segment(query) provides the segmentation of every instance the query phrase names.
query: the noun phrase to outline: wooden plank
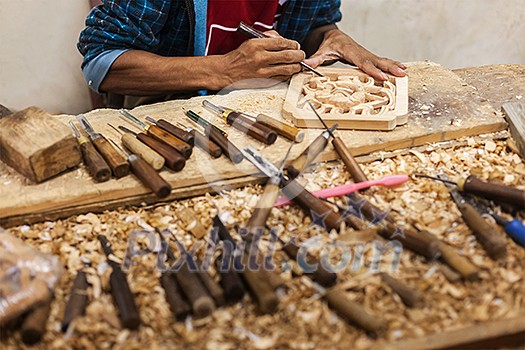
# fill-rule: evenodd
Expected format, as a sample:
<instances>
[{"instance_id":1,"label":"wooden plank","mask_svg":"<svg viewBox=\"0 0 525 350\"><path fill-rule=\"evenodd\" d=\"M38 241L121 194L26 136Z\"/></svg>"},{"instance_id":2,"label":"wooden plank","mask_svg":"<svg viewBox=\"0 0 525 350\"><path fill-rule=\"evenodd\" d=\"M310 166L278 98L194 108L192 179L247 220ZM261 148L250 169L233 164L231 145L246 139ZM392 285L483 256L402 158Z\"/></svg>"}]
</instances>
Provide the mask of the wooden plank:
<instances>
[{"instance_id":1,"label":"wooden plank","mask_svg":"<svg viewBox=\"0 0 525 350\"><path fill-rule=\"evenodd\" d=\"M392 131L338 131L339 135L355 156L383 150L392 150L498 131L507 128L503 118L486 102L480 101L480 97L455 74L439 65L426 62L409 64L409 111L407 124ZM0 191L4 199L0 202L0 226L22 221L25 216L27 223L40 221L46 218L58 218L89 211L122 206L143 201L150 203L156 199L132 176L103 183L94 183L83 167L57 177L41 184L29 184L5 164L0 164ZM194 194L201 194L207 191L214 192L216 184L225 182L233 188L238 182L244 185L251 182L246 178L258 172L247 160L235 165L223 157L214 160L199 149L195 149L184 170L180 172L162 171L161 175L170 182L174 189L170 199L184 198L189 195L187 188L199 188ZM279 163L289 146L289 141L280 138L271 146L264 145L229 127L220 119L202 108L203 96L194 99L171 101L137 108L132 112L141 119L147 115L159 119L163 118L174 123L178 121L190 125L182 109L193 109L229 132L231 140L239 147L254 145L272 162ZM207 97L213 102L254 114L261 113L280 119L287 85L283 84L270 89L233 91L226 95L218 95ZM93 126L109 138L118 141L119 135L108 126L108 122L134 127L120 118L117 110L101 109L86 114ZM300 154L322 130L309 128L305 133L305 140L293 148L290 159ZM331 146L319 157L319 161L336 159L336 154ZM65 115L58 117L65 122L75 117Z\"/></svg>"},{"instance_id":2,"label":"wooden plank","mask_svg":"<svg viewBox=\"0 0 525 350\"><path fill-rule=\"evenodd\" d=\"M513 139L514 139L522 157L525 159L525 104L520 102L508 102L503 104L502 108L506 115L506 118L509 124L509 128Z\"/></svg>"}]
</instances>

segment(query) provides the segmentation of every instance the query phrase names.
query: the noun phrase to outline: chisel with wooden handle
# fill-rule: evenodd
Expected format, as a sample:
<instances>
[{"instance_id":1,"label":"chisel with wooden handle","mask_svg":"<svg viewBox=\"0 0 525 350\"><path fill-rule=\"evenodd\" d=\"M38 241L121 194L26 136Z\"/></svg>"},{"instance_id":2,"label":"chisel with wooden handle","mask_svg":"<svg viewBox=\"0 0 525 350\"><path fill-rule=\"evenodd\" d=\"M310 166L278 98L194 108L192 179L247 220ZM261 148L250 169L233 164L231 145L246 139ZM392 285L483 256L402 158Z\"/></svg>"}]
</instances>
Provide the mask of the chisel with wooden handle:
<instances>
[{"instance_id":1,"label":"chisel with wooden handle","mask_svg":"<svg viewBox=\"0 0 525 350\"><path fill-rule=\"evenodd\" d=\"M299 156L288 164L287 168L287 174L290 179L293 179L299 176L300 173L305 170L326 147L331 136L331 132L337 128L338 124L334 124L329 130L324 131L316 138L313 141Z\"/></svg>"},{"instance_id":2,"label":"chisel with wooden handle","mask_svg":"<svg viewBox=\"0 0 525 350\"><path fill-rule=\"evenodd\" d=\"M167 121L163 119L156 120L150 116L146 116L145 119L149 122L156 125L180 139L188 144L193 147L195 144L195 139L194 135L187 131L178 127Z\"/></svg>"},{"instance_id":3,"label":"chisel with wooden handle","mask_svg":"<svg viewBox=\"0 0 525 350\"><path fill-rule=\"evenodd\" d=\"M346 146L341 138L335 135L327 125L310 102L309 100L307 103L321 122L326 129L330 134L332 138L332 143L336 151L342 160L350 174L352 178L356 183L369 181L368 179L359 165Z\"/></svg>"},{"instance_id":4,"label":"chisel with wooden handle","mask_svg":"<svg viewBox=\"0 0 525 350\"><path fill-rule=\"evenodd\" d=\"M46 300L34 307L25 318L22 324L21 329L21 339L24 344L32 345L37 343L41 340L45 333L51 309L52 296Z\"/></svg>"},{"instance_id":5,"label":"chisel with wooden handle","mask_svg":"<svg viewBox=\"0 0 525 350\"><path fill-rule=\"evenodd\" d=\"M69 124L74 134L77 139L83 156L84 162L86 164L89 174L98 182L104 182L110 179L112 173L111 169L106 162L102 156L95 148L90 140L86 137L80 134L79 130L78 130L71 120Z\"/></svg>"},{"instance_id":6,"label":"chisel with wooden handle","mask_svg":"<svg viewBox=\"0 0 525 350\"><path fill-rule=\"evenodd\" d=\"M180 123L178 123L182 128L194 136L195 145L201 149L209 154L212 158L217 158L221 156L223 152L221 148L214 142L200 132L190 127L188 127Z\"/></svg>"},{"instance_id":7,"label":"chisel with wooden handle","mask_svg":"<svg viewBox=\"0 0 525 350\"><path fill-rule=\"evenodd\" d=\"M89 134L90 138L98 152L101 154L111 169L113 174L116 178L120 178L125 176L129 174L130 169L129 164L125 158L116 150L104 136L99 133L96 133L84 115L81 114L77 116L78 123L85 129L85 131Z\"/></svg>"},{"instance_id":8,"label":"chisel with wooden handle","mask_svg":"<svg viewBox=\"0 0 525 350\"><path fill-rule=\"evenodd\" d=\"M141 318L134 299L133 294L131 291L124 272L123 272L118 264L109 257L114 254L107 238L103 235L99 235L98 238L101 244L103 250L107 258L107 262L111 266L112 270L110 277L111 294L114 302L117 307L119 314L119 318L123 327L134 330L138 328L141 322Z\"/></svg>"},{"instance_id":9,"label":"chisel with wooden handle","mask_svg":"<svg viewBox=\"0 0 525 350\"><path fill-rule=\"evenodd\" d=\"M383 272L384 273L380 273L381 278L401 299L404 304L409 307L418 307L422 306L424 299L423 295L418 291L414 288L410 287L401 281L388 274Z\"/></svg>"},{"instance_id":10,"label":"chisel with wooden handle","mask_svg":"<svg viewBox=\"0 0 525 350\"><path fill-rule=\"evenodd\" d=\"M169 271L165 271L161 273L160 282L165 292L166 300L170 306L171 310L177 321L184 321L187 316L191 314L191 308L183 296L181 289L173 273Z\"/></svg>"},{"instance_id":11,"label":"chisel with wooden handle","mask_svg":"<svg viewBox=\"0 0 525 350\"><path fill-rule=\"evenodd\" d=\"M86 272L80 269L77 274L73 283L71 290L69 299L65 309L63 318L61 324L61 331L66 332L69 326L74 319L83 315L84 315L85 311L88 301L87 289L89 285L88 284Z\"/></svg>"},{"instance_id":12,"label":"chisel with wooden handle","mask_svg":"<svg viewBox=\"0 0 525 350\"><path fill-rule=\"evenodd\" d=\"M179 171L183 169L186 163L186 159L178 152L174 149L168 145L149 136L144 133L137 133L123 126L119 126L118 128L123 131L130 134L135 136L138 140L157 152L165 159L165 166L174 171Z\"/></svg>"},{"instance_id":13,"label":"chisel with wooden handle","mask_svg":"<svg viewBox=\"0 0 525 350\"><path fill-rule=\"evenodd\" d=\"M259 141L268 145L272 144L277 140L277 135L274 131L263 125L243 116L239 113L233 110L228 110L214 104L207 100L202 101L204 108L216 113L224 119L228 124Z\"/></svg>"},{"instance_id":14,"label":"chisel with wooden handle","mask_svg":"<svg viewBox=\"0 0 525 350\"><path fill-rule=\"evenodd\" d=\"M139 140L130 133L122 132L111 124L109 122L108 125L121 135L121 141L123 145L133 153L141 157L145 161L149 164L157 171L163 168L165 163L165 159L159 154L151 148Z\"/></svg>"},{"instance_id":15,"label":"chisel with wooden handle","mask_svg":"<svg viewBox=\"0 0 525 350\"><path fill-rule=\"evenodd\" d=\"M171 192L172 188L170 184L160 176L158 172L154 169L145 161L137 155L133 153L128 153L123 149L111 140L118 149L124 154L128 157L128 161L131 167L133 173L141 182L144 185L148 188L153 191L158 198L164 198L168 196Z\"/></svg>"},{"instance_id":16,"label":"chisel with wooden handle","mask_svg":"<svg viewBox=\"0 0 525 350\"><path fill-rule=\"evenodd\" d=\"M139 120L125 109L120 109L120 114L133 123L139 127L148 135L158 140L167 144L176 150L181 154L187 159L191 156L192 152L192 147L188 144L175 136L156 125L149 125Z\"/></svg>"}]
</instances>

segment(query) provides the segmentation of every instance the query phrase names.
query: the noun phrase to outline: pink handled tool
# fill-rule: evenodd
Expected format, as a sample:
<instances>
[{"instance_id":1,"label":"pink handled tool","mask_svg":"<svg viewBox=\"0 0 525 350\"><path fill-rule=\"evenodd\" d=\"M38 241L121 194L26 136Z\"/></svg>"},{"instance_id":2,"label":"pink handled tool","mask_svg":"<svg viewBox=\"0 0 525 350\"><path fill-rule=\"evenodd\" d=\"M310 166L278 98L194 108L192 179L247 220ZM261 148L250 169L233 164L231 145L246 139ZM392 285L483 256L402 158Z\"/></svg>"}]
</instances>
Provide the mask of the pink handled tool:
<instances>
[{"instance_id":1,"label":"pink handled tool","mask_svg":"<svg viewBox=\"0 0 525 350\"><path fill-rule=\"evenodd\" d=\"M394 186L399 185L408 181L410 176L406 175L389 175L391 176L386 176L380 179L356 183L352 183L330 188L324 189L318 191L312 192L316 197L323 198L328 198L341 196L363 189L368 188L372 186ZM283 196L278 198L274 206L274 207L278 207L290 204L291 200L288 198Z\"/></svg>"}]
</instances>

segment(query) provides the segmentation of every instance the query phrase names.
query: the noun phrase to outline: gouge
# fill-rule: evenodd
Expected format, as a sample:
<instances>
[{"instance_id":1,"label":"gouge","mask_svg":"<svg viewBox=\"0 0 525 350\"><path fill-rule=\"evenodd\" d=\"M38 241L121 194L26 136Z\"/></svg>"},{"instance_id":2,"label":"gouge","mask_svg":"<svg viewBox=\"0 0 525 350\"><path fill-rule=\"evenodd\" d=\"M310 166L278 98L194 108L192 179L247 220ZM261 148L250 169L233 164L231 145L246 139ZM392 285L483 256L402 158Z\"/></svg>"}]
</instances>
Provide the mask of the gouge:
<instances>
[{"instance_id":1,"label":"gouge","mask_svg":"<svg viewBox=\"0 0 525 350\"><path fill-rule=\"evenodd\" d=\"M308 104L318 118L326 129L330 134L332 138L332 143L336 151L342 160L350 174L352 178L356 183L369 181L368 179L359 165L346 146L341 138L337 136L335 136L331 130L312 105L308 100Z\"/></svg>"},{"instance_id":2,"label":"gouge","mask_svg":"<svg viewBox=\"0 0 525 350\"><path fill-rule=\"evenodd\" d=\"M123 131L130 134L134 135L137 139L146 145L160 154L165 160L165 165L170 169L174 171L179 171L183 169L186 163L186 159L178 152L167 144L149 136L144 133L137 133L123 126L119 126L118 128Z\"/></svg>"},{"instance_id":3,"label":"gouge","mask_svg":"<svg viewBox=\"0 0 525 350\"><path fill-rule=\"evenodd\" d=\"M85 131L89 134L90 138L98 152L101 154L111 169L113 174L116 178L120 178L129 174L129 165L125 158L116 150L104 136L99 133L96 133L84 115L81 114L77 116L78 123L85 129Z\"/></svg>"},{"instance_id":4,"label":"gouge","mask_svg":"<svg viewBox=\"0 0 525 350\"><path fill-rule=\"evenodd\" d=\"M168 196L171 192L172 188L170 184L166 181L145 161L137 155L133 153L129 153L115 143L111 140L115 146L124 154L128 157L128 161L131 167L133 174L148 188L153 191L158 198L164 198Z\"/></svg>"},{"instance_id":5,"label":"gouge","mask_svg":"<svg viewBox=\"0 0 525 350\"><path fill-rule=\"evenodd\" d=\"M123 145L133 153L139 156L156 170L159 171L163 167L165 163L165 159L159 154L151 148L145 144L140 141L130 133L123 132L118 129L111 124L108 123L108 127L109 126L121 135L121 141Z\"/></svg>"},{"instance_id":6,"label":"gouge","mask_svg":"<svg viewBox=\"0 0 525 350\"><path fill-rule=\"evenodd\" d=\"M226 137L227 139L228 135L227 133L199 115L191 110L185 111L187 110L184 110L187 117L197 124L201 126L204 130L211 129L212 129L221 134L225 137Z\"/></svg>"},{"instance_id":7,"label":"gouge","mask_svg":"<svg viewBox=\"0 0 525 350\"><path fill-rule=\"evenodd\" d=\"M212 103L205 99L202 103L205 108L221 116L228 124L259 141L269 145L273 144L277 138L277 134L269 128L263 125L243 116L239 113L233 110L225 109Z\"/></svg>"},{"instance_id":8,"label":"gouge","mask_svg":"<svg viewBox=\"0 0 525 350\"><path fill-rule=\"evenodd\" d=\"M193 147L195 143L194 135L182 129L163 119L157 120L149 116L146 116L145 119L149 122L156 125L180 139L188 144Z\"/></svg>"},{"instance_id":9,"label":"gouge","mask_svg":"<svg viewBox=\"0 0 525 350\"><path fill-rule=\"evenodd\" d=\"M190 127L188 127L180 123L178 123L179 126L194 136L194 141L196 146L197 146L209 154L212 158L217 158L221 156L223 152L221 148L214 142L200 132Z\"/></svg>"},{"instance_id":10,"label":"gouge","mask_svg":"<svg viewBox=\"0 0 525 350\"><path fill-rule=\"evenodd\" d=\"M84 161L91 176L98 182L104 182L110 179L112 173L110 168L102 156L97 151L90 140L86 137L81 134L72 121L69 121L69 124L74 134L78 141L83 157Z\"/></svg>"},{"instance_id":11,"label":"gouge","mask_svg":"<svg viewBox=\"0 0 525 350\"><path fill-rule=\"evenodd\" d=\"M188 144L156 125L149 125L139 120L131 114L125 109L120 109L120 114L133 123L139 127L148 135L154 138L167 144L176 150L181 154L187 159L191 156L192 152L192 147Z\"/></svg>"}]
</instances>

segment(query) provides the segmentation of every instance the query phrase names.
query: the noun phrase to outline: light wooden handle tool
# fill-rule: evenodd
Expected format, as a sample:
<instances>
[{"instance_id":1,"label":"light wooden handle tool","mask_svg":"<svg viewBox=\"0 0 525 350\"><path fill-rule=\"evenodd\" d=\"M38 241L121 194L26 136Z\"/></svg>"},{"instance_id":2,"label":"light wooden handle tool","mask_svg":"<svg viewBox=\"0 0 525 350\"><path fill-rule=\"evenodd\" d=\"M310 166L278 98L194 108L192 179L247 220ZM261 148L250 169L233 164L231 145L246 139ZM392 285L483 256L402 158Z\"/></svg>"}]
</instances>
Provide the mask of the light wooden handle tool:
<instances>
[{"instance_id":1,"label":"light wooden handle tool","mask_svg":"<svg viewBox=\"0 0 525 350\"><path fill-rule=\"evenodd\" d=\"M100 153L95 149L94 145L90 141L86 139L85 141L80 143L80 147L83 157L85 163L91 176L98 182L104 182L110 179L112 173L111 169L106 162Z\"/></svg>"},{"instance_id":2,"label":"light wooden handle tool","mask_svg":"<svg viewBox=\"0 0 525 350\"><path fill-rule=\"evenodd\" d=\"M160 278L160 282L162 286L165 291L166 299L177 321L181 321L185 320L188 315L191 314L191 308L190 306L183 297L174 275L173 273L167 271L162 273Z\"/></svg>"},{"instance_id":3,"label":"light wooden handle tool","mask_svg":"<svg viewBox=\"0 0 525 350\"><path fill-rule=\"evenodd\" d=\"M332 141L333 146L345 165L355 183L368 181L368 179L359 165L346 146L343 141L340 137L335 137Z\"/></svg>"},{"instance_id":4,"label":"light wooden handle tool","mask_svg":"<svg viewBox=\"0 0 525 350\"><path fill-rule=\"evenodd\" d=\"M288 164L287 168L287 175L292 179L296 178L303 171L309 166L326 147L328 143L329 135L328 131L325 131L320 135L295 159Z\"/></svg>"},{"instance_id":5,"label":"light wooden handle tool","mask_svg":"<svg viewBox=\"0 0 525 350\"><path fill-rule=\"evenodd\" d=\"M278 183L272 182L272 179L269 179L260 198L257 203L256 207L253 212L250 218L246 227L250 236L256 233L256 230L265 228L266 222L276 201L279 194L280 190Z\"/></svg>"},{"instance_id":6,"label":"light wooden handle tool","mask_svg":"<svg viewBox=\"0 0 525 350\"><path fill-rule=\"evenodd\" d=\"M188 268L187 264L183 264L177 272L175 272L175 277L183 293L190 303L195 317L202 318L211 314L215 309L215 305L213 300L210 296L195 272L191 272Z\"/></svg>"},{"instance_id":7,"label":"light wooden handle tool","mask_svg":"<svg viewBox=\"0 0 525 350\"><path fill-rule=\"evenodd\" d=\"M170 133L155 125L152 125L147 128L148 135L156 139L165 143L175 149L187 159L191 156L192 152L192 148L190 145L176 137Z\"/></svg>"},{"instance_id":8,"label":"light wooden handle tool","mask_svg":"<svg viewBox=\"0 0 525 350\"><path fill-rule=\"evenodd\" d=\"M297 128L270 117L264 114L260 114L256 117L256 121L270 128L276 132L280 135L294 142L299 143L303 141L305 136L305 133Z\"/></svg>"},{"instance_id":9,"label":"light wooden handle tool","mask_svg":"<svg viewBox=\"0 0 525 350\"><path fill-rule=\"evenodd\" d=\"M131 166L132 171L137 178L147 187L153 191L158 198L164 198L168 196L171 192L172 188L170 184L165 180L147 163L143 159L133 153L128 159Z\"/></svg>"},{"instance_id":10,"label":"light wooden handle tool","mask_svg":"<svg viewBox=\"0 0 525 350\"><path fill-rule=\"evenodd\" d=\"M480 279L479 274L478 268L474 265L466 258L460 255L450 246L443 242L439 242L439 246L441 253L441 258L452 268L464 279L470 281L475 281Z\"/></svg>"},{"instance_id":11,"label":"light wooden handle tool","mask_svg":"<svg viewBox=\"0 0 525 350\"><path fill-rule=\"evenodd\" d=\"M422 305L424 300L423 295L416 290L408 286L401 281L397 279L386 273L381 273L380 275L382 279L395 293L399 295L404 304L409 307L418 307Z\"/></svg>"},{"instance_id":12,"label":"light wooden handle tool","mask_svg":"<svg viewBox=\"0 0 525 350\"><path fill-rule=\"evenodd\" d=\"M137 134L137 139L156 151L165 159L165 165L170 169L174 171L179 171L183 169L186 163L186 159L178 152L174 149L168 145L162 142L143 133Z\"/></svg>"},{"instance_id":13,"label":"light wooden handle tool","mask_svg":"<svg viewBox=\"0 0 525 350\"><path fill-rule=\"evenodd\" d=\"M93 140L93 143L97 150L103 157L111 169L113 174L116 178L120 178L125 176L129 174L130 169L129 164L124 156L116 150L104 136L101 136Z\"/></svg>"},{"instance_id":14,"label":"light wooden handle tool","mask_svg":"<svg viewBox=\"0 0 525 350\"><path fill-rule=\"evenodd\" d=\"M121 140L124 146L127 148L133 153L139 156L156 170L161 170L165 163L165 159L159 154L151 148L139 140L131 134L127 133L122 135Z\"/></svg>"},{"instance_id":15,"label":"light wooden handle tool","mask_svg":"<svg viewBox=\"0 0 525 350\"><path fill-rule=\"evenodd\" d=\"M266 273L262 270L254 271L256 270L250 270L247 266L241 275L249 288L258 306L259 311L264 314L272 314L276 312L279 304L279 300L272 285L268 282ZM244 259L245 267L247 264L247 258Z\"/></svg>"}]
</instances>

